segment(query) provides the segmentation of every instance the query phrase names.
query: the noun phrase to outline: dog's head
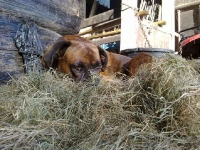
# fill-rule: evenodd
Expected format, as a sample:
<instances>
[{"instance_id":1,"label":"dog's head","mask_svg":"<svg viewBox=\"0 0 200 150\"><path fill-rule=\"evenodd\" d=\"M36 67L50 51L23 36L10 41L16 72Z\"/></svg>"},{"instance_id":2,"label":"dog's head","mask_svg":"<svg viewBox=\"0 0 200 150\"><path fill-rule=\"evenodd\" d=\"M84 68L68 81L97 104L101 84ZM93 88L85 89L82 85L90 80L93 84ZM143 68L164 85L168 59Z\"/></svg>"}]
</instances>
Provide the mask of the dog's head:
<instances>
[{"instance_id":1,"label":"dog's head","mask_svg":"<svg viewBox=\"0 0 200 150\"><path fill-rule=\"evenodd\" d=\"M78 36L74 36L70 35L72 36L64 36L58 39L55 43L50 49L46 51L42 58L42 63L43 67L48 68L52 67L52 68L56 69L60 72L65 73L67 74L78 82L78 81L82 81L88 78L93 74L97 74L101 71L104 71L107 65L108 60L106 52L102 49L84 38Z\"/></svg>"}]
</instances>

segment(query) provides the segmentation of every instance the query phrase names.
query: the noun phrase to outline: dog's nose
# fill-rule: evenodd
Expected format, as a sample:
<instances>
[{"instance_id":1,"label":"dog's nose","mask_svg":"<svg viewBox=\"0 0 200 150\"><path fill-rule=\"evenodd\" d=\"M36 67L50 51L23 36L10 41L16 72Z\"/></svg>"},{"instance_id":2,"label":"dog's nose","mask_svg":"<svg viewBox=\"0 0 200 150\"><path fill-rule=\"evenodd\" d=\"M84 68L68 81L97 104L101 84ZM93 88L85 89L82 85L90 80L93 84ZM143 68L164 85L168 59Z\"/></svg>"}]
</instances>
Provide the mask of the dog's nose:
<instances>
[{"instance_id":1,"label":"dog's nose","mask_svg":"<svg viewBox=\"0 0 200 150\"><path fill-rule=\"evenodd\" d=\"M91 72L89 71L87 71L85 75L85 79L90 79L91 77Z\"/></svg>"},{"instance_id":2,"label":"dog's nose","mask_svg":"<svg viewBox=\"0 0 200 150\"><path fill-rule=\"evenodd\" d=\"M98 76L98 72L96 72L93 70L89 70L85 73L84 78L86 79L90 79L95 77Z\"/></svg>"},{"instance_id":3,"label":"dog's nose","mask_svg":"<svg viewBox=\"0 0 200 150\"><path fill-rule=\"evenodd\" d=\"M99 72L94 71L94 69L89 69L84 75L83 80L81 81L91 82L89 83L95 84L95 85L99 83L100 79Z\"/></svg>"},{"instance_id":4,"label":"dog's nose","mask_svg":"<svg viewBox=\"0 0 200 150\"><path fill-rule=\"evenodd\" d=\"M98 67L98 68L89 69L88 71L91 76L95 76L99 75L99 73L101 69L101 68Z\"/></svg>"}]
</instances>

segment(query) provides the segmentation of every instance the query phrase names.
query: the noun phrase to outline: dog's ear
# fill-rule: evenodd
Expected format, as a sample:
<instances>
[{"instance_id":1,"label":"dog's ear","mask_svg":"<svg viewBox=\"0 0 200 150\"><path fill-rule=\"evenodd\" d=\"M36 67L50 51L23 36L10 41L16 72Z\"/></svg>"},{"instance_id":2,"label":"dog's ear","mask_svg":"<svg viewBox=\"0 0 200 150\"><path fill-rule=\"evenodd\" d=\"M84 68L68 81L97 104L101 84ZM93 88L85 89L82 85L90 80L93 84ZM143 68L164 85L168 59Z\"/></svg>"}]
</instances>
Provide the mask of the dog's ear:
<instances>
[{"instance_id":1,"label":"dog's ear","mask_svg":"<svg viewBox=\"0 0 200 150\"><path fill-rule=\"evenodd\" d=\"M44 55L42 59L43 62L41 63L45 64L45 67L52 67L54 60L58 58L58 57L62 57L64 54L68 46L69 47L71 43L72 42L68 41L62 37L60 38L56 41L56 42Z\"/></svg>"},{"instance_id":2,"label":"dog's ear","mask_svg":"<svg viewBox=\"0 0 200 150\"><path fill-rule=\"evenodd\" d=\"M99 46L98 47L98 48L101 60L102 66L101 71L105 71L106 68L108 63L108 57L106 51Z\"/></svg>"}]
</instances>

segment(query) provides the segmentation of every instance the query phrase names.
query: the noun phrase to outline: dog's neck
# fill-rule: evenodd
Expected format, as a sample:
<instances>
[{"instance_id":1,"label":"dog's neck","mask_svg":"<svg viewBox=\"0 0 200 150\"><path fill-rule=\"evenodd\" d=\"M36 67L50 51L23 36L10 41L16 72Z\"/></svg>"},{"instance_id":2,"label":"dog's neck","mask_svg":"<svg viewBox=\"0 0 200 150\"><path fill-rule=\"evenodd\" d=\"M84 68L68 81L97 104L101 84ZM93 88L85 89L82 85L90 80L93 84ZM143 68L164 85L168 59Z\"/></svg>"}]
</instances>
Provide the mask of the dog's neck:
<instances>
[{"instance_id":1,"label":"dog's neck","mask_svg":"<svg viewBox=\"0 0 200 150\"><path fill-rule=\"evenodd\" d=\"M131 60L131 58L126 56L114 53L110 52L107 52L106 50L106 52L108 56L108 60L110 60L108 64L108 66L117 66L115 65L119 66L119 65L123 66L124 65Z\"/></svg>"},{"instance_id":2,"label":"dog's neck","mask_svg":"<svg viewBox=\"0 0 200 150\"><path fill-rule=\"evenodd\" d=\"M117 54L110 52L106 51L107 57L108 55L108 60L109 60L107 65L105 71L100 73L100 75L107 76L111 76L117 72L119 73L123 73L124 71L125 69L126 71L126 66L128 66L129 61L130 63L131 58L123 55Z\"/></svg>"}]
</instances>

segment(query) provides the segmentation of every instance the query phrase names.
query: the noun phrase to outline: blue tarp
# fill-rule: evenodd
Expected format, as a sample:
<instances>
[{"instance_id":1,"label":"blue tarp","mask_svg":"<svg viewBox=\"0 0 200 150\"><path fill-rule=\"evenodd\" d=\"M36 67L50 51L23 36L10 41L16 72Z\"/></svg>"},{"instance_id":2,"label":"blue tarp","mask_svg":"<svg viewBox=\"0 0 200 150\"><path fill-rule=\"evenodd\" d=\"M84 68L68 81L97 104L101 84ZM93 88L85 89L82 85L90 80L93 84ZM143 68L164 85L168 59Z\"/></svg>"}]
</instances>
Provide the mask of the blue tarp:
<instances>
[{"instance_id":1,"label":"blue tarp","mask_svg":"<svg viewBox=\"0 0 200 150\"><path fill-rule=\"evenodd\" d=\"M111 49L120 49L120 43L118 40L117 42L107 43L109 44L104 44L100 45L102 48L106 50Z\"/></svg>"},{"instance_id":2,"label":"blue tarp","mask_svg":"<svg viewBox=\"0 0 200 150\"><path fill-rule=\"evenodd\" d=\"M104 6L108 8L110 8L110 0L95 0L99 2L99 4Z\"/></svg>"}]
</instances>

